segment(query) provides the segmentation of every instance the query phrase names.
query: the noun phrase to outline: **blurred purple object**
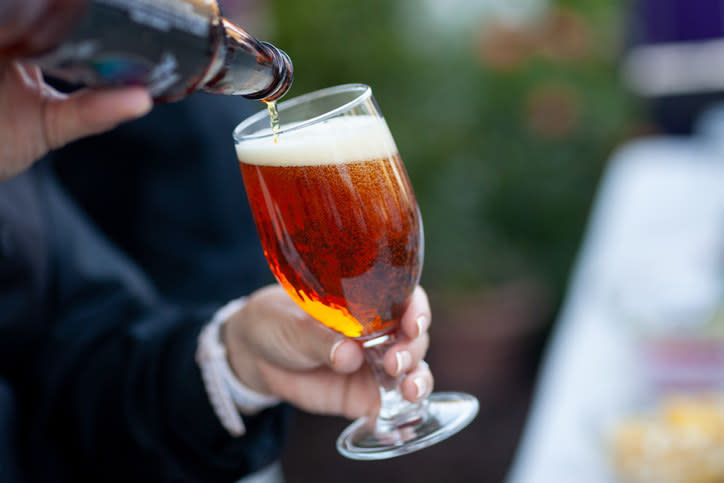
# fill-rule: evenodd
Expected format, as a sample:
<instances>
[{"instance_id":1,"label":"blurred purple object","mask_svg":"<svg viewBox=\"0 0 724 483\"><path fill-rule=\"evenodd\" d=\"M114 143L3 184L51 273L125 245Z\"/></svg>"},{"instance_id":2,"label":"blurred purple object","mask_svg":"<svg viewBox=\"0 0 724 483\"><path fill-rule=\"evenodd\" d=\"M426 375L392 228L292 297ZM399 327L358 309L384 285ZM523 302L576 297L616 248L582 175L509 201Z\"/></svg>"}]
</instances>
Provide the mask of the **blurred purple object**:
<instances>
[{"instance_id":1,"label":"blurred purple object","mask_svg":"<svg viewBox=\"0 0 724 483\"><path fill-rule=\"evenodd\" d=\"M724 1L716 0L640 0L634 3L633 12L632 36L631 40L633 44L651 44L714 39L724 37Z\"/></svg>"},{"instance_id":2,"label":"blurred purple object","mask_svg":"<svg viewBox=\"0 0 724 483\"><path fill-rule=\"evenodd\" d=\"M673 334L668 336L651 337L640 341L639 361L642 379L650 396L657 397L679 392L697 393L718 392L724 389L724 341L716 338L692 335L679 335Z\"/></svg>"},{"instance_id":3,"label":"blurred purple object","mask_svg":"<svg viewBox=\"0 0 724 483\"><path fill-rule=\"evenodd\" d=\"M690 134L699 115L714 103L720 102L724 97L724 0L635 0L630 3L627 50L622 62L623 83L634 93L647 100L651 120L664 132L672 134Z\"/></svg>"}]
</instances>

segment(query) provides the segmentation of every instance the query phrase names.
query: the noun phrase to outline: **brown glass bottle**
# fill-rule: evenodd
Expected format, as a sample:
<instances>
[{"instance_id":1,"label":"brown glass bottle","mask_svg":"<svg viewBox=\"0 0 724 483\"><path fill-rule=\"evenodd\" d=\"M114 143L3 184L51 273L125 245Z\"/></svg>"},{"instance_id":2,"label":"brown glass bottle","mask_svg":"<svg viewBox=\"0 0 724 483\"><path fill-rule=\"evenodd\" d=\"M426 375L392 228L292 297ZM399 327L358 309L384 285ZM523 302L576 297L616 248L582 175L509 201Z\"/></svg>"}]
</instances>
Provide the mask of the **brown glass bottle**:
<instances>
[{"instance_id":1,"label":"brown glass bottle","mask_svg":"<svg viewBox=\"0 0 724 483\"><path fill-rule=\"evenodd\" d=\"M176 100L198 90L271 101L278 99L289 89L293 78L293 65L285 53L271 44L259 41L237 26L221 17L216 0L4 0L0 9L0 57L26 57L39 65L45 73L69 83L94 87L114 85L142 85L147 87L154 98L160 101Z\"/></svg>"}]
</instances>

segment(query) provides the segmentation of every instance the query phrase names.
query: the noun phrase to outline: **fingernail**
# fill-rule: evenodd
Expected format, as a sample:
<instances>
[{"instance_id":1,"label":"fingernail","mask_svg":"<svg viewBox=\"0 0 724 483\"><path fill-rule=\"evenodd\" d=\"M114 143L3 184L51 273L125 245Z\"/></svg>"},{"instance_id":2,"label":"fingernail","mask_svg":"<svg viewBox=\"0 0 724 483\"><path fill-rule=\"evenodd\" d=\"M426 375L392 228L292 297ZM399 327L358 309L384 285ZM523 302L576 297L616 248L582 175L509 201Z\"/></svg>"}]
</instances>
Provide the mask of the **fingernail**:
<instances>
[{"instance_id":1,"label":"fingernail","mask_svg":"<svg viewBox=\"0 0 724 483\"><path fill-rule=\"evenodd\" d=\"M336 352L338 348L345 340L346 339L341 339L336 342L335 342L330 351L329 359L331 364L334 364Z\"/></svg>"},{"instance_id":2,"label":"fingernail","mask_svg":"<svg viewBox=\"0 0 724 483\"><path fill-rule=\"evenodd\" d=\"M414 379L414 383L417 388L417 393L415 398L420 399L427 395L428 385L426 380L423 376L419 376Z\"/></svg>"},{"instance_id":3,"label":"fingernail","mask_svg":"<svg viewBox=\"0 0 724 483\"><path fill-rule=\"evenodd\" d=\"M423 314L423 315L418 316L416 319L416 324L418 329L418 333L417 335L418 337L428 328L429 324L429 320L428 316Z\"/></svg>"},{"instance_id":4,"label":"fingernail","mask_svg":"<svg viewBox=\"0 0 724 483\"><path fill-rule=\"evenodd\" d=\"M400 351L395 354L397 365L396 363L395 375L399 375L404 369L408 368L411 363L412 359L410 352L406 351Z\"/></svg>"},{"instance_id":5,"label":"fingernail","mask_svg":"<svg viewBox=\"0 0 724 483\"><path fill-rule=\"evenodd\" d=\"M115 103L122 103L125 113L128 118L132 118L139 117L148 113L153 108L153 101L147 90L135 87L129 88L116 88L110 89L101 93L106 97L102 102Z\"/></svg>"}]
</instances>

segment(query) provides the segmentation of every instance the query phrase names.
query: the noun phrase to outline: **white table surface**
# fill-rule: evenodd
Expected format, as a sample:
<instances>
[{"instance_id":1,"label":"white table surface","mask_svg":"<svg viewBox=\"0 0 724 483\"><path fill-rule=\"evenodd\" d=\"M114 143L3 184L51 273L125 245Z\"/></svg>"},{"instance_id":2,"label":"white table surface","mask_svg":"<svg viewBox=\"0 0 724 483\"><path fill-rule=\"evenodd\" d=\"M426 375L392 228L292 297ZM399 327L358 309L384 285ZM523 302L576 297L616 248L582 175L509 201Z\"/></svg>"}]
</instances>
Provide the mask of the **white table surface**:
<instances>
[{"instance_id":1,"label":"white table surface","mask_svg":"<svg viewBox=\"0 0 724 483\"><path fill-rule=\"evenodd\" d=\"M603 456L601 421L628 403L638 388L630 334L626 329L625 307L633 301L644 306L648 298L674 300L684 303L721 296L724 255L724 154L715 139L700 136L692 138L653 138L632 142L615 153L602 180L565 300L545 355L534 399L521 443L508 479L509 483L613 482ZM647 282L652 277L665 281L659 287Z\"/></svg>"}]
</instances>

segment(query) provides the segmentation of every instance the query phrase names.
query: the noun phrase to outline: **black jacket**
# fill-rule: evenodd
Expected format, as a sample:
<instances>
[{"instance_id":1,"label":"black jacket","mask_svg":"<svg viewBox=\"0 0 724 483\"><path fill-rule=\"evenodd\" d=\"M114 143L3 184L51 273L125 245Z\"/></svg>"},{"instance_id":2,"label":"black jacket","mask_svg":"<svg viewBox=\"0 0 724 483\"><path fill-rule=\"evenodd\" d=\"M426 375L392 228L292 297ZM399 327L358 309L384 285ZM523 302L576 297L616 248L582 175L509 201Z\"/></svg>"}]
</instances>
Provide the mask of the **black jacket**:
<instances>
[{"instance_id":1,"label":"black jacket","mask_svg":"<svg viewBox=\"0 0 724 483\"><path fill-rule=\"evenodd\" d=\"M248 434L235 440L226 434L209 405L194 358L198 333L219 305L270 281L248 210L231 140L232 126L250 112L248 103L233 99L197 95L183 102L157 107L151 115L106 134L71 145L19 177L0 184L0 430L12 428L0 436L0 482L22 477L30 481L232 481L278 458L287 415L282 406L245 419Z\"/></svg>"}]
</instances>

